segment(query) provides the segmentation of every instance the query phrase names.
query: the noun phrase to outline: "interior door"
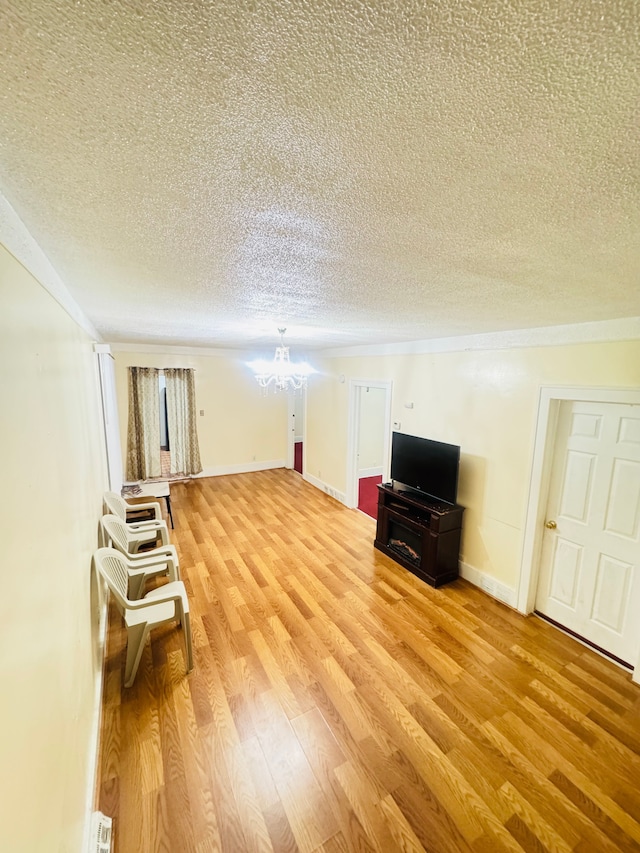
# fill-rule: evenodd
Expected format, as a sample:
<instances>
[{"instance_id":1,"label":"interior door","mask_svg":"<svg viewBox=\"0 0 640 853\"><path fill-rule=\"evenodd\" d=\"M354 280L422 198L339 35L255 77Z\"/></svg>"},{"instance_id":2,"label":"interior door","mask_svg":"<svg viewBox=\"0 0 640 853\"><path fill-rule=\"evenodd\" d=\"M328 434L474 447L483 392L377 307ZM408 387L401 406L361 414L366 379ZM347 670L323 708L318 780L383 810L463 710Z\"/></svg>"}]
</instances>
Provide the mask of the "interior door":
<instances>
[{"instance_id":1,"label":"interior door","mask_svg":"<svg viewBox=\"0 0 640 853\"><path fill-rule=\"evenodd\" d=\"M564 402L560 408L555 444L536 604L536 610L631 666L637 661L640 643L640 407L614 403Z\"/></svg>"}]
</instances>

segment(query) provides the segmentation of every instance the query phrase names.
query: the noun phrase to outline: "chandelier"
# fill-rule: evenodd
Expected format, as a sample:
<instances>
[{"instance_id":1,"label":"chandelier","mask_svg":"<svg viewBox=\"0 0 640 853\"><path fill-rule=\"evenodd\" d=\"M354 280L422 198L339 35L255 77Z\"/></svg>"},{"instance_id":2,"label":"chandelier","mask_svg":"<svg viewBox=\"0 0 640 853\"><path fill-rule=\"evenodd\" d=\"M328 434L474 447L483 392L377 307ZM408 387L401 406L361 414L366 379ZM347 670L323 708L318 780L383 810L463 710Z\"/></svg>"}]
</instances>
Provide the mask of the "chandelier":
<instances>
[{"instance_id":1,"label":"chandelier","mask_svg":"<svg viewBox=\"0 0 640 853\"><path fill-rule=\"evenodd\" d=\"M308 376L317 371L306 362L291 363L289 353L289 347L284 345L283 338L286 328L279 328L280 340L280 346L276 347L275 354L273 360L260 359L248 362L248 366L254 371L256 379L261 388L266 390L272 385L278 391L298 390L306 386Z\"/></svg>"}]
</instances>

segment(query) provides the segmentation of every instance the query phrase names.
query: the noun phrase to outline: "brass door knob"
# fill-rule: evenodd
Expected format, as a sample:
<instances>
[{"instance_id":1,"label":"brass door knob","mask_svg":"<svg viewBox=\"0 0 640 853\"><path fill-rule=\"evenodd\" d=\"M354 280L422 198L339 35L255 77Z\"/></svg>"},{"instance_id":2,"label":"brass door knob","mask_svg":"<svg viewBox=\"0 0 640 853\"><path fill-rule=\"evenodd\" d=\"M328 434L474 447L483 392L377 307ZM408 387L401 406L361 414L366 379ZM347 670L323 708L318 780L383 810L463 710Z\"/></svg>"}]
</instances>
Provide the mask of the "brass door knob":
<instances>
[{"instance_id":1,"label":"brass door knob","mask_svg":"<svg viewBox=\"0 0 640 853\"><path fill-rule=\"evenodd\" d=\"M545 527L549 529L556 529L557 525L556 521L552 520L550 520L545 523Z\"/></svg>"}]
</instances>

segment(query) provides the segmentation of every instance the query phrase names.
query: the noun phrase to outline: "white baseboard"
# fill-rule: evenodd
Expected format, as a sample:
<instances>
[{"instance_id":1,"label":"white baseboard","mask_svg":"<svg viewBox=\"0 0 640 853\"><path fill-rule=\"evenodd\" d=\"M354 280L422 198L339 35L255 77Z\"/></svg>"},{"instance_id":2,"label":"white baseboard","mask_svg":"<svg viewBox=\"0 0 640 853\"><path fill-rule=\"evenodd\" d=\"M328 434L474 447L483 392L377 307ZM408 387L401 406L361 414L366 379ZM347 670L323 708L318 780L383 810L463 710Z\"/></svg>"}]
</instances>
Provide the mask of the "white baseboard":
<instances>
[{"instance_id":1,"label":"white baseboard","mask_svg":"<svg viewBox=\"0 0 640 853\"><path fill-rule=\"evenodd\" d=\"M359 469L357 475L358 479L377 476L382 476L383 472L382 467L375 467L373 468Z\"/></svg>"},{"instance_id":2,"label":"white baseboard","mask_svg":"<svg viewBox=\"0 0 640 853\"><path fill-rule=\"evenodd\" d=\"M255 461L230 465L220 466L213 466L205 468L198 474L194 476L198 478L220 476L232 474L246 473L286 467L286 463L284 459L279 460Z\"/></svg>"},{"instance_id":3,"label":"white baseboard","mask_svg":"<svg viewBox=\"0 0 640 853\"><path fill-rule=\"evenodd\" d=\"M337 500L346 506L346 495L338 490L332 487L318 478L308 473L303 473L303 479L315 487Z\"/></svg>"},{"instance_id":4,"label":"white baseboard","mask_svg":"<svg viewBox=\"0 0 640 853\"><path fill-rule=\"evenodd\" d=\"M98 647L102 659L95 675L94 690L94 706L88 750L88 760L87 787L85 811L85 823L83 835L83 851L90 851L92 817L96 796L100 755L103 693L108 621L108 592L105 591L101 602L100 621L98 631Z\"/></svg>"},{"instance_id":5,"label":"white baseboard","mask_svg":"<svg viewBox=\"0 0 640 853\"><path fill-rule=\"evenodd\" d=\"M489 595L515 609L517 608L517 597L516 590L500 582L491 576L461 561L459 565L460 576L481 589Z\"/></svg>"}]
</instances>

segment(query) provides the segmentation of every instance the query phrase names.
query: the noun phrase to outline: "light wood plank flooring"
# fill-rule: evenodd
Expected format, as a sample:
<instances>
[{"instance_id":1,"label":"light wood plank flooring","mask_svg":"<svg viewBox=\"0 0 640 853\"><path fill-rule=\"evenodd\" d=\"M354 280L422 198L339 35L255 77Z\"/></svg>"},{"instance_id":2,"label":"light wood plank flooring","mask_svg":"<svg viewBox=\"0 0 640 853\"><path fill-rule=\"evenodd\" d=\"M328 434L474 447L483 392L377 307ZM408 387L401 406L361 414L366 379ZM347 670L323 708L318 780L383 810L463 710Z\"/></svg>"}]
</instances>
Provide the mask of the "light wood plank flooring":
<instances>
[{"instance_id":1,"label":"light wood plank flooring","mask_svg":"<svg viewBox=\"0 0 640 853\"><path fill-rule=\"evenodd\" d=\"M157 629L145 651L135 685L127 691L121 686L125 637L117 612L110 614L98 807L114 818L117 853L204 851L293 851L333 853L348 851L577 851L581 853L640 850L640 692L626 673L536 618L523 618L462 580L434 591L373 548L375 522L320 493L292 472L279 470L172 485L176 543L191 603L196 670L186 677L182 633L171 627Z\"/></svg>"}]
</instances>

